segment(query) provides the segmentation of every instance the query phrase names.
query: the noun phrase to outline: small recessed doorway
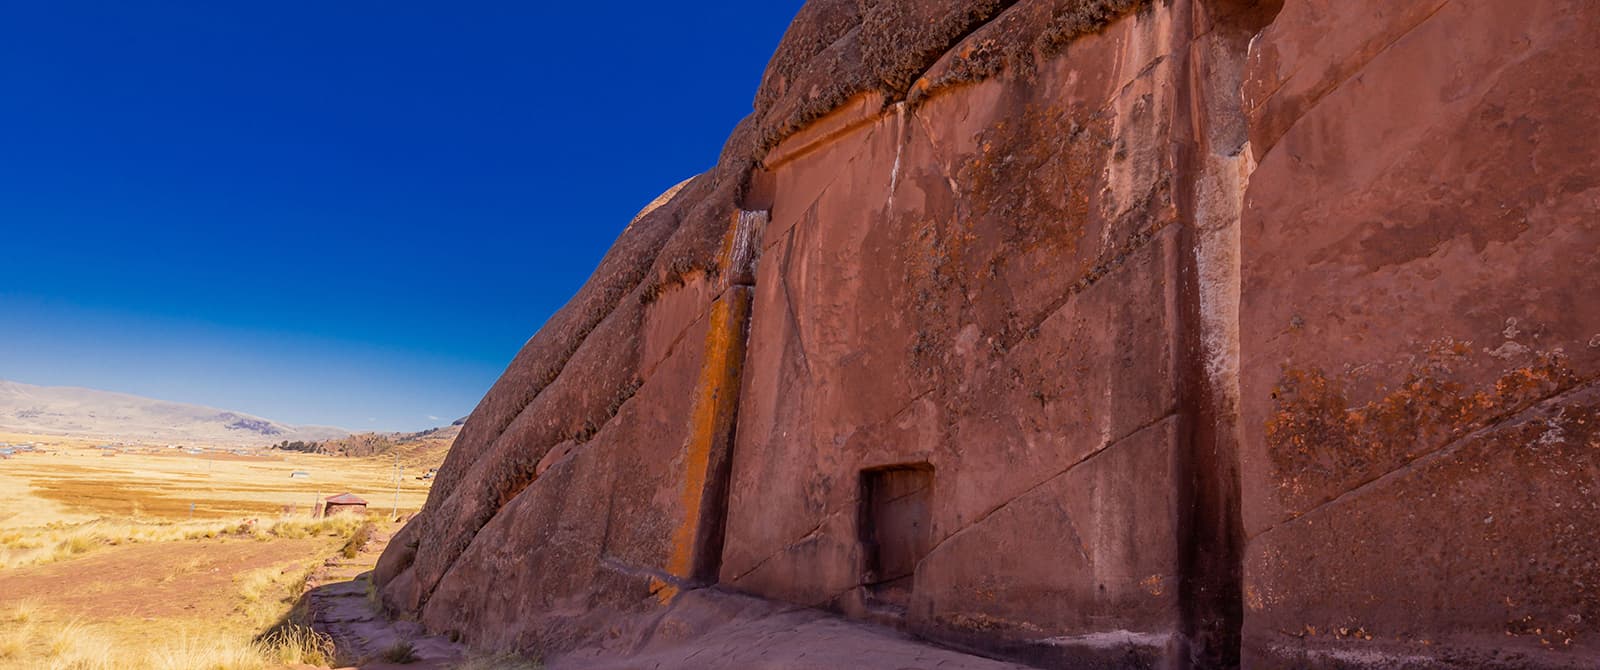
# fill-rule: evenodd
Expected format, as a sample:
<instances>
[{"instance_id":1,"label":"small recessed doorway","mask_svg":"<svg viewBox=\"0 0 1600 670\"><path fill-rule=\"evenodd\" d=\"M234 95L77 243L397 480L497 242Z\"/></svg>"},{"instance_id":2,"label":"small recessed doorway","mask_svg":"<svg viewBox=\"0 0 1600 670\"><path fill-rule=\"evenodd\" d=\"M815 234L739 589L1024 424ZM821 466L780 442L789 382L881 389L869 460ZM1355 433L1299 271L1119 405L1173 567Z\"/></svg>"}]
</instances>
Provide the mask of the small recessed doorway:
<instances>
[{"instance_id":1,"label":"small recessed doorway","mask_svg":"<svg viewBox=\"0 0 1600 670\"><path fill-rule=\"evenodd\" d=\"M917 565L930 549L933 468L925 462L868 469L861 472L861 495L858 522L859 533L865 559L861 583L865 589L869 605L903 609L909 603Z\"/></svg>"}]
</instances>

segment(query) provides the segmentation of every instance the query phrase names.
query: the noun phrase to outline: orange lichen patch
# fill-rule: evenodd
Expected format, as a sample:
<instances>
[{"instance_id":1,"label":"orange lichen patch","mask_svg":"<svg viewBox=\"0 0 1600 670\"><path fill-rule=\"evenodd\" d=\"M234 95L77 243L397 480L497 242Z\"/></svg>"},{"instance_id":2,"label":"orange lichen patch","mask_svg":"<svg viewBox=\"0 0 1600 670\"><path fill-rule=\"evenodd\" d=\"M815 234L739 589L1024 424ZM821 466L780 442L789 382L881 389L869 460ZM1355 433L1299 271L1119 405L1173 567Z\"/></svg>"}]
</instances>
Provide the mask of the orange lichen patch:
<instances>
[{"instance_id":1,"label":"orange lichen patch","mask_svg":"<svg viewBox=\"0 0 1600 670\"><path fill-rule=\"evenodd\" d=\"M1245 603L1252 612L1261 612L1265 607L1266 603L1259 592L1254 585L1246 585L1244 589L1244 597Z\"/></svg>"},{"instance_id":2,"label":"orange lichen patch","mask_svg":"<svg viewBox=\"0 0 1600 670\"><path fill-rule=\"evenodd\" d=\"M951 612L935 616L935 620L946 627L951 628L978 631L992 631L1009 630L1039 633L1045 631L1038 625L1028 621L1004 618L981 612Z\"/></svg>"},{"instance_id":3,"label":"orange lichen patch","mask_svg":"<svg viewBox=\"0 0 1600 670\"><path fill-rule=\"evenodd\" d=\"M714 478L726 459L739 387L746 340L746 329L750 308L750 299L748 290L734 288L712 304L705 346L705 357L695 389L689 434L682 451L682 489L679 497L684 517L673 533L666 570L669 575L685 581L692 580L706 569L705 545L716 521L713 517L715 501L707 497L720 488ZM652 581L652 590L663 603L669 602L680 592L676 585L657 579Z\"/></svg>"},{"instance_id":4,"label":"orange lichen patch","mask_svg":"<svg viewBox=\"0 0 1600 670\"><path fill-rule=\"evenodd\" d=\"M1160 596L1165 593L1164 578L1160 575L1150 575L1139 582L1140 586L1148 593L1153 596Z\"/></svg>"},{"instance_id":5,"label":"orange lichen patch","mask_svg":"<svg viewBox=\"0 0 1600 670\"><path fill-rule=\"evenodd\" d=\"M1534 636L1539 638L1541 645L1566 647L1571 645L1578 636L1577 628L1571 620L1564 623L1552 623L1543 621L1531 614L1505 622L1505 635L1513 637ZM1578 621L1583 620L1578 616Z\"/></svg>"},{"instance_id":6,"label":"orange lichen patch","mask_svg":"<svg viewBox=\"0 0 1600 670\"><path fill-rule=\"evenodd\" d=\"M1448 358L1464 356L1469 349L1458 346L1434 350L1396 389L1359 407L1350 408L1344 389L1319 369L1286 369L1274 391L1276 409L1266 423L1267 449L1278 479L1280 500L1286 505L1303 509L1400 467L1463 436L1555 394L1575 387L1580 381L1558 354L1543 354L1533 365L1510 370L1486 388L1471 391L1449 377Z\"/></svg>"}]
</instances>

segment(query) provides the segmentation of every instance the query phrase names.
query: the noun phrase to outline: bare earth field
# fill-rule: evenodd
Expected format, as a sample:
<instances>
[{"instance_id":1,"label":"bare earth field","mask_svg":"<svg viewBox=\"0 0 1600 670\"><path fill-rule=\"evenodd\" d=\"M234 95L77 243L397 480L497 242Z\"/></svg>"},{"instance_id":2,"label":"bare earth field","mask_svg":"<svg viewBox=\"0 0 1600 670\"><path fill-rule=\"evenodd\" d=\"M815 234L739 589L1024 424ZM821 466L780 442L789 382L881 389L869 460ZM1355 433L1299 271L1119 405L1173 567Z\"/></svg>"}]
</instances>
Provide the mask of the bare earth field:
<instances>
[{"instance_id":1,"label":"bare earth field","mask_svg":"<svg viewBox=\"0 0 1600 670\"><path fill-rule=\"evenodd\" d=\"M295 608L310 581L348 554L352 570L373 553L359 549L367 536L384 536L398 528L390 514L396 505L394 461L382 458L350 458L288 452L192 454L162 446L122 447L109 456L92 441L0 433L0 442L33 443L41 450L0 460L0 669L29 668L235 669L330 666L362 660L341 657L330 640L297 623ZM348 491L372 502L369 517L310 518L314 501ZM400 480L398 507L401 516L421 508L429 484L415 478L423 469L410 459ZM290 478L295 471L309 472L310 478Z\"/></svg>"}]
</instances>

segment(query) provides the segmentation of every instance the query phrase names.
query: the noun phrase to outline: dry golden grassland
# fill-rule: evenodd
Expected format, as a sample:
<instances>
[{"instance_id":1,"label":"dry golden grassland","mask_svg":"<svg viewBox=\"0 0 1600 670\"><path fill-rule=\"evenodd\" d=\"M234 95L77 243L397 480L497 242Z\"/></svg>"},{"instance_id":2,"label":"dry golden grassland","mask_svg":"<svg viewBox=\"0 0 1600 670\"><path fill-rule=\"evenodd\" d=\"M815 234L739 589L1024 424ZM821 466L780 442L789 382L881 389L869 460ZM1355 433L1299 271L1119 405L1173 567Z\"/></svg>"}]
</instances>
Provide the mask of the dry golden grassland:
<instances>
[{"instance_id":1,"label":"dry golden grassland","mask_svg":"<svg viewBox=\"0 0 1600 670\"><path fill-rule=\"evenodd\" d=\"M26 453L0 462L0 669L268 669L299 663L330 666L335 660L328 641L295 624L283 625L312 571L341 550L367 519L350 516L314 519L307 514L317 498L350 491L369 500L382 531L394 531L389 516L395 500L393 461L272 452L257 456L222 454L191 455L162 447L124 450L108 458L89 441L0 434L0 442L36 442L48 453ZM420 507L428 491L414 467L400 481L399 511L403 515ZM310 479L290 479L296 470L312 473Z\"/></svg>"},{"instance_id":2,"label":"dry golden grassland","mask_svg":"<svg viewBox=\"0 0 1600 670\"><path fill-rule=\"evenodd\" d=\"M236 519L243 515L276 516L288 510L307 512L318 498L350 491L371 501L373 510L392 511L395 501L394 462L380 458L363 459L265 450L258 455L240 456L221 451L195 455L161 446L132 447L109 458L91 442L61 438L31 438L0 433L0 442L35 441L50 453L20 454L9 460L0 460L0 529L43 525L52 522L79 522L101 517L167 519ZM426 497L428 483L415 479L423 468L412 464L401 472L399 506L401 514L418 509ZM295 471L308 472L309 479L290 479ZM435 450L433 458L442 460L443 449Z\"/></svg>"}]
</instances>

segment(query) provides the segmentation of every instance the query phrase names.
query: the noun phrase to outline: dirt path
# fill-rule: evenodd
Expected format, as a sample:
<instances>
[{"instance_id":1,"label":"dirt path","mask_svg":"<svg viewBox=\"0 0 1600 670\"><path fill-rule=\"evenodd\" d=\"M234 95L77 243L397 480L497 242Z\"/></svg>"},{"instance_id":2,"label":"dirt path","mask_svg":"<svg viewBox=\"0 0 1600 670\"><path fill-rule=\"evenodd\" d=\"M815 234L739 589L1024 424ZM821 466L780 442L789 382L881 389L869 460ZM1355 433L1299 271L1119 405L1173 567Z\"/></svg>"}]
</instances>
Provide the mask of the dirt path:
<instances>
[{"instance_id":1,"label":"dirt path","mask_svg":"<svg viewBox=\"0 0 1600 670\"><path fill-rule=\"evenodd\" d=\"M620 647L581 649L544 662L552 670L637 670L642 669L751 670L833 670L837 668L938 668L942 670L1029 670L1024 666L974 656L927 644L890 629L843 619L821 611L713 589L688 590L658 616L642 639L626 638ZM454 667L466 657L466 648L441 636L427 635L419 623L389 620L370 596L370 572L391 536L380 533L353 559L333 558L316 574L306 597L314 629L333 637L340 659L367 659L353 667L363 670L441 670ZM402 641L409 643L416 661L403 664L383 661L384 652Z\"/></svg>"},{"instance_id":2,"label":"dirt path","mask_svg":"<svg viewBox=\"0 0 1600 670\"><path fill-rule=\"evenodd\" d=\"M353 667L363 670L427 670L451 668L465 657L465 648L440 636L427 635L418 623L389 620L370 596L370 571L390 538L388 533L379 533L352 559L337 557L329 560L312 578L305 599L314 629L332 637L340 658L362 660ZM385 654L402 643L409 645L414 661L402 664L384 661Z\"/></svg>"},{"instance_id":3,"label":"dirt path","mask_svg":"<svg viewBox=\"0 0 1600 670\"><path fill-rule=\"evenodd\" d=\"M654 622L654 632L619 648L579 650L545 662L551 670L709 669L714 670L832 670L838 668L939 668L943 670L1028 670L1025 666L987 659L929 645L892 630L843 619L820 611L711 589L700 589L686 592ZM341 658L373 658L355 666L361 670L448 669L465 659L466 648L443 637L427 635L419 623L389 621L370 597L369 572L390 537L375 537L356 558L330 560L307 597L315 629L333 637ZM383 652L402 640L410 643L417 661L406 664L382 662Z\"/></svg>"}]
</instances>

